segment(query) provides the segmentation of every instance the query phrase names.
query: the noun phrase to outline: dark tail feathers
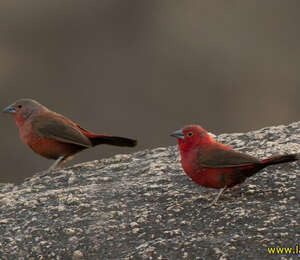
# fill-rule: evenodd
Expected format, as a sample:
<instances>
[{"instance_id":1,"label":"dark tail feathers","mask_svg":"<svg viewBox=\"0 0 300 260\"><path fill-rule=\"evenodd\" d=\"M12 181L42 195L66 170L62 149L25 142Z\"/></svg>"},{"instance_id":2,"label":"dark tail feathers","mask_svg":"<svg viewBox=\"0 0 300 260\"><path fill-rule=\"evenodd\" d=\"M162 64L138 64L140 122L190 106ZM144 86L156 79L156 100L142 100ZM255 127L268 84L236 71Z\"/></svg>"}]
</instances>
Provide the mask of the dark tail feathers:
<instances>
[{"instance_id":1,"label":"dark tail feathers","mask_svg":"<svg viewBox=\"0 0 300 260\"><path fill-rule=\"evenodd\" d=\"M137 142L136 140L131 139L122 137L114 136L96 135L94 136L89 138L92 143L93 147L94 146L101 144L105 144L117 146L133 147L136 146Z\"/></svg>"},{"instance_id":2,"label":"dark tail feathers","mask_svg":"<svg viewBox=\"0 0 300 260\"><path fill-rule=\"evenodd\" d=\"M274 156L270 158L262 160L262 161L265 165L266 166L270 165L279 164L283 163L292 162L296 161L300 159L300 154L288 154L286 155L280 155Z\"/></svg>"}]
</instances>

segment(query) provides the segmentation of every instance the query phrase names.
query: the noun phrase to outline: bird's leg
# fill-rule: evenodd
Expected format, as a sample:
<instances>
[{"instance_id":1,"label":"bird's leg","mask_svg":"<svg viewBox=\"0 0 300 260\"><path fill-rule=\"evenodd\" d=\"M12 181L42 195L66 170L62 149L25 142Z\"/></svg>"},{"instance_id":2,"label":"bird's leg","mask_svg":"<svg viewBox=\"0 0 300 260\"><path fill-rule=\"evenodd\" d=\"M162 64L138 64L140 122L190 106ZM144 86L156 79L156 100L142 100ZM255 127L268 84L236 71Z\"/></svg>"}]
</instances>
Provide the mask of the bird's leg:
<instances>
[{"instance_id":1,"label":"bird's leg","mask_svg":"<svg viewBox=\"0 0 300 260\"><path fill-rule=\"evenodd\" d=\"M49 168L47 171L48 173L55 169L56 168L65 160L65 156L60 156Z\"/></svg>"},{"instance_id":2,"label":"bird's leg","mask_svg":"<svg viewBox=\"0 0 300 260\"><path fill-rule=\"evenodd\" d=\"M40 175L38 176L41 177L42 177L48 174L53 170L58 167L61 163L65 161L66 158L67 160L67 157L65 156L60 156L47 170L43 171L44 172Z\"/></svg>"},{"instance_id":3,"label":"bird's leg","mask_svg":"<svg viewBox=\"0 0 300 260\"><path fill-rule=\"evenodd\" d=\"M205 206L202 207L204 208L208 208L212 206L217 202L220 197L225 191L227 188L227 186L226 186L223 188L222 189L218 194L216 198L209 204Z\"/></svg>"}]
</instances>

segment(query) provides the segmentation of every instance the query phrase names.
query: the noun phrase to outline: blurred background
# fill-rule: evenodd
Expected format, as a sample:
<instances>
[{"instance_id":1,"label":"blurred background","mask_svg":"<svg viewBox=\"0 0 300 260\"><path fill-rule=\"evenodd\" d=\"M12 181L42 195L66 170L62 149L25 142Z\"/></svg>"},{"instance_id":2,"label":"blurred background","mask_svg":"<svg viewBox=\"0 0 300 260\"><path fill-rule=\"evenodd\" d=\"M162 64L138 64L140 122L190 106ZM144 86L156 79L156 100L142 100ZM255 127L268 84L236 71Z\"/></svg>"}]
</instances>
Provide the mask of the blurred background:
<instances>
[{"instance_id":1,"label":"blurred background","mask_svg":"<svg viewBox=\"0 0 300 260\"><path fill-rule=\"evenodd\" d=\"M266 1L251 0L243 1L232 0L222 1L145 1L101 0L69 1L1 0L0 7L0 103L2 109L17 99L27 97L35 99L49 108L70 118L91 131L136 138L140 141L136 149L99 146L79 154L68 165L80 162L108 157L118 153L130 153L134 151L161 146L175 145L177 141L168 134L186 124L196 123L216 134L227 132L243 132L272 125L287 124L300 119L300 49L299 16L300 4L298 0L282 1L278 0ZM18 131L12 118L2 113L0 117L1 131L0 140L2 148L0 153L1 171L0 182L21 183L25 178L49 167L52 162L35 154L20 141Z\"/></svg>"}]
</instances>

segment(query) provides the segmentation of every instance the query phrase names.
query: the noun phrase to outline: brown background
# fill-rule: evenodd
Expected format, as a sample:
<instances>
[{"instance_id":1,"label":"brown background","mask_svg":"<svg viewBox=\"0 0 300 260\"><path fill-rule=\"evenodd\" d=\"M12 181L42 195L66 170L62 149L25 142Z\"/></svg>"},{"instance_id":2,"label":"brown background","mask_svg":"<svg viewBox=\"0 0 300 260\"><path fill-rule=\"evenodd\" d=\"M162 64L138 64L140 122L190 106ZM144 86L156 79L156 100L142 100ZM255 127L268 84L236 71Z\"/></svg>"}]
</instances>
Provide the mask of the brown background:
<instances>
[{"instance_id":1,"label":"brown background","mask_svg":"<svg viewBox=\"0 0 300 260\"><path fill-rule=\"evenodd\" d=\"M198 123L214 133L245 131L271 125L285 124L299 120L300 114L299 96L300 92L300 32L299 0L245 1L145 1L101 0L69 1L1 0L0 7L0 103L3 108L17 99L25 97L33 98L52 109L69 117L92 131L139 138L139 146L135 149L119 149L115 147L97 147L78 155L72 163L103 158L120 152L127 153L137 150L175 144L169 133L189 123ZM1 114L1 147L0 160L2 168L0 182L20 182L26 177L48 167L52 163L36 155L20 142L13 119Z\"/></svg>"}]
</instances>

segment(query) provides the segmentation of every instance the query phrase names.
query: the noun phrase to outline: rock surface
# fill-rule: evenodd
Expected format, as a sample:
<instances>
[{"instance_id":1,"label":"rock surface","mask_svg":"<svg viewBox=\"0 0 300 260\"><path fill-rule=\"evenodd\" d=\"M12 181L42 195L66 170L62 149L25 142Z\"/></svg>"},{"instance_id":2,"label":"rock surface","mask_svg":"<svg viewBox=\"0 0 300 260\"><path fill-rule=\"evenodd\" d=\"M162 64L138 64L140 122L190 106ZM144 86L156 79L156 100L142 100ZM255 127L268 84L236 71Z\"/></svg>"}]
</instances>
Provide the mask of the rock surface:
<instances>
[{"instance_id":1,"label":"rock surface","mask_svg":"<svg viewBox=\"0 0 300 260\"><path fill-rule=\"evenodd\" d=\"M215 197L217 191L196 186L182 171L176 146L165 148L159 148L128 155L117 155L112 158L89 162L56 171L50 174L42 176L37 174L20 185L2 184L0 199L0 259L162 259L277 259L281 257L268 255L267 247L295 247L300 241L299 225L300 207L297 197L296 186L300 169L298 163L293 163L269 167L246 181L240 188L226 192L215 207L202 210L201 205L207 203ZM222 134L216 138L238 150L263 158L280 153L294 153L300 151L300 121L286 126L271 127L243 134ZM281 259L296 259L296 255L283 255Z\"/></svg>"}]
</instances>

